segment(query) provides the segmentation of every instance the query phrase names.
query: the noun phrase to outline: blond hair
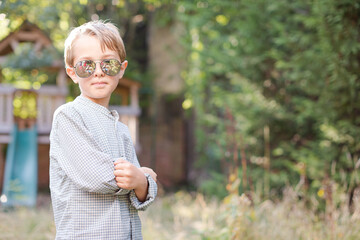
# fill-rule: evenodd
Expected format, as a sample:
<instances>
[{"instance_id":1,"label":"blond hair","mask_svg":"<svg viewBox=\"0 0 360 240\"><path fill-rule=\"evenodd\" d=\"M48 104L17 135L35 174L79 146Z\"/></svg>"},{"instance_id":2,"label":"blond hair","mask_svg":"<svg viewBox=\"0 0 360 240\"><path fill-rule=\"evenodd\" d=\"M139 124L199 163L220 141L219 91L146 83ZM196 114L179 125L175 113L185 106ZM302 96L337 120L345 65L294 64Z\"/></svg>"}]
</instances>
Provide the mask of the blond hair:
<instances>
[{"instance_id":1,"label":"blond hair","mask_svg":"<svg viewBox=\"0 0 360 240\"><path fill-rule=\"evenodd\" d=\"M97 20L95 21L91 21L73 29L70 33L65 41L64 57L65 61L66 67L73 66L74 57L72 49L74 43L78 38L83 35L94 36L100 41L102 50L106 50L104 49L107 48L118 53L121 62L125 61L126 53L124 44L117 27L113 24L109 22L105 22L101 20Z\"/></svg>"}]
</instances>

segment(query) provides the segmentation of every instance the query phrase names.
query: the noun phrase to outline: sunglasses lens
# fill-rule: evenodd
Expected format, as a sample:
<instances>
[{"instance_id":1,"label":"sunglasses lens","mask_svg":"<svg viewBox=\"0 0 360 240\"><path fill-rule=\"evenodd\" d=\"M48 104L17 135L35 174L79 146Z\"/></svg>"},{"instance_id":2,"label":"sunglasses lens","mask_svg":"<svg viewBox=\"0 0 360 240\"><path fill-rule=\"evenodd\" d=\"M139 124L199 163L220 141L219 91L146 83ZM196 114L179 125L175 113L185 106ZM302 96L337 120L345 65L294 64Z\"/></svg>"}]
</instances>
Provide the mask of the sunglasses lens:
<instances>
[{"instance_id":1,"label":"sunglasses lens","mask_svg":"<svg viewBox=\"0 0 360 240\"><path fill-rule=\"evenodd\" d=\"M75 69L77 75L82 78L86 78L91 76L95 70L96 65L93 61L89 60L83 60L85 61L81 61L76 64Z\"/></svg>"},{"instance_id":2,"label":"sunglasses lens","mask_svg":"<svg viewBox=\"0 0 360 240\"><path fill-rule=\"evenodd\" d=\"M118 60L114 59L110 59L108 60L103 60L101 63L101 68L104 73L110 76L114 76L118 74L120 72L121 68L121 64Z\"/></svg>"}]
</instances>

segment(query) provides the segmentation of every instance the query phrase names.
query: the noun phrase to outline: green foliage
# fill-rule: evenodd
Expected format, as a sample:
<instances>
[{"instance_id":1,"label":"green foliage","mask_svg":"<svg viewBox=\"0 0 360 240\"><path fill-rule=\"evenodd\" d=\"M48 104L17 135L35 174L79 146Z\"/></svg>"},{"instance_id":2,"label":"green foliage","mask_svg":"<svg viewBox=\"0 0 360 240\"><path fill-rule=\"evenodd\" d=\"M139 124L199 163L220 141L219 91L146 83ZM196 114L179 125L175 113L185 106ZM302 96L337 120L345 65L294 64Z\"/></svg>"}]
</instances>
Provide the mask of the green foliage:
<instances>
[{"instance_id":1,"label":"green foliage","mask_svg":"<svg viewBox=\"0 0 360 240\"><path fill-rule=\"evenodd\" d=\"M18 46L14 53L7 56L6 61L1 66L7 68L16 68L28 70L44 67L50 67L53 63L59 56L55 49L46 48L41 51L35 51L33 44L29 43L23 43Z\"/></svg>"},{"instance_id":2,"label":"green foliage","mask_svg":"<svg viewBox=\"0 0 360 240\"><path fill-rule=\"evenodd\" d=\"M35 119L37 115L36 101L37 95L33 92L28 92L22 91L24 92L17 92L14 97L13 104L13 113L14 117L17 117L23 119Z\"/></svg>"},{"instance_id":3,"label":"green foliage","mask_svg":"<svg viewBox=\"0 0 360 240\"><path fill-rule=\"evenodd\" d=\"M211 172L210 174L211 178L202 182L199 188L199 191L203 192L205 195L210 196L215 196L219 198L223 198L227 196L226 185L227 181L226 177L222 174L215 172Z\"/></svg>"},{"instance_id":4,"label":"green foliage","mask_svg":"<svg viewBox=\"0 0 360 240\"><path fill-rule=\"evenodd\" d=\"M225 173L227 168L215 168L211 162L230 163L238 167L241 159L238 151L233 151L233 147L245 150L248 167L248 175L252 183L263 181L263 188L266 183L265 174L254 176L253 171L260 168L263 173L270 172L270 183L275 189L290 183L294 185L300 182L300 177L305 177L305 189L309 186L310 191L316 192L325 178L329 177L348 187L349 191L360 183L356 165L360 156L360 145L358 140L360 135L360 70L359 66L360 46L359 38L360 12L360 4L356 1L342 0L310 1L251 1L247 0L237 1L223 0L195 1L180 1L177 6L179 18L184 24L188 35L184 35L183 42L189 53L189 69L184 75L187 86L186 99L196 111L197 127L198 152L201 157L202 167ZM270 139L266 140L264 129L268 126L270 130ZM248 160L265 157L265 162L255 163ZM266 160L270 156L270 166L267 171ZM343 175L357 175L350 179ZM268 148L271 152L266 157ZM301 172L298 166L303 166Z\"/></svg>"},{"instance_id":5,"label":"green foliage","mask_svg":"<svg viewBox=\"0 0 360 240\"><path fill-rule=\"evenodd\" d=\"M41 85L46 83L55 84L56 80L56 72L49 71L49 67L53 66L54 61L59 58L56 50L52 48L47 48L40 51L35 51L33 44L29 43L21 43L17 48L14 53L8 55L4 62L1 64L2 81L5 83L14 84L17 88L29 89L33 88L36 89L40 88Z\"/></svg>"}]
</instances>

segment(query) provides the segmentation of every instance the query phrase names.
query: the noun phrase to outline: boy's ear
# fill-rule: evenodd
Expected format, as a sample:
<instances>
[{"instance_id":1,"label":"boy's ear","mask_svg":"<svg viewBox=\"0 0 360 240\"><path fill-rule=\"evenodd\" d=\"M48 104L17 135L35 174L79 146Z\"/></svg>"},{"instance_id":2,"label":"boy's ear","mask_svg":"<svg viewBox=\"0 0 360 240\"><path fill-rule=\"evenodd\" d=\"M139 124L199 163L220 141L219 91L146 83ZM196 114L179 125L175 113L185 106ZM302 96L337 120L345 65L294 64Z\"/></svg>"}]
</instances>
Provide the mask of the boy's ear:
<instances>
[{"instance_id":1,"label":"boy's ear","mask_svg":"<svg viewBox=\"0 0 360 240\"><path fill-rule=\"evenodd\" d=\"M75 71L75 69L70 67L66 67L66 72L69 77L73 80L73 82L77 84L78 82L77 77Z\"/></svg>"},{"instance_id":2,"label":"boy's ear","mask_svg":"<svg viewBox=\"0 0 360 240\"><path fill-rule=\"evenodd\" d=\"M126 60L125 59L122 63L121 68L122 71L126 71L124 70L126 69L128 65L128 61Z\"/></svg>"},{"instance_id":3,"label":"boy's ear","mask_svg":"<svg viewBox=\"0 0 360 240\"><path fill-rule=\"evenodd\" d=\"M126 60L122 62L121 67L120 77L118 78L122 78L128 65L128 61Z\"/></svg>"}]
</instances>

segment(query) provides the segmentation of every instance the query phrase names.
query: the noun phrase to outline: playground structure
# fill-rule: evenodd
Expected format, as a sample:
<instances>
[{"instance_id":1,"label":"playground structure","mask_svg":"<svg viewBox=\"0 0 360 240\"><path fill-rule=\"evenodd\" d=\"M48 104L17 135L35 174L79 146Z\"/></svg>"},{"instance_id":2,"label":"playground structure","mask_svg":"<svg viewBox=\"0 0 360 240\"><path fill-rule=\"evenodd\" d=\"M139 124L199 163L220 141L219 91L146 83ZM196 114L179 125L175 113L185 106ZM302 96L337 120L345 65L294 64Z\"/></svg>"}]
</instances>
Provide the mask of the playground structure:
<instances>
[{"instance_id":1,"label":"playground structure","mask_svg":"<svg viewBox=\"0 0 360 240\"><path fill-rule=\"evenodd\" d=\"M4 205L17 205L34 206L36 199L36 191L38 187L48 188L49 140L49 135L51 130L53 114L58 107L66 102L66 98L68 95L68 80L62 60L56 60L50 67L52 71L57 73L55 85L43 85L38 89L32 91L37 95L36 106L36 118L33 119L34 124L23 129L14 115L14 96L18 89L11 85L3 84L0 77L0 190L3 193L0 198L0 202ZM140 111L138 96L139 83L123 78L119 82L114 94L118 96L121 100L118 105L108 107L111 109L117 110L120 116L120 121L128 125L136 150L140 150L138 124L138 118ZM36 26L26 21L17 30L11 33L0 42L0 64L6 60L7 55L13 53L20 43L30 42L38 52L52 44L50 39ZM7 146L6 157L5 156L5 147Z\"/></svg>"}]
</instances>

